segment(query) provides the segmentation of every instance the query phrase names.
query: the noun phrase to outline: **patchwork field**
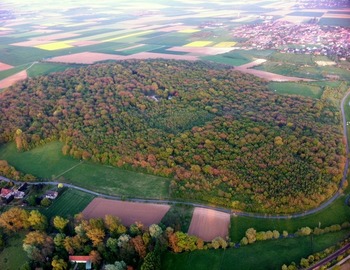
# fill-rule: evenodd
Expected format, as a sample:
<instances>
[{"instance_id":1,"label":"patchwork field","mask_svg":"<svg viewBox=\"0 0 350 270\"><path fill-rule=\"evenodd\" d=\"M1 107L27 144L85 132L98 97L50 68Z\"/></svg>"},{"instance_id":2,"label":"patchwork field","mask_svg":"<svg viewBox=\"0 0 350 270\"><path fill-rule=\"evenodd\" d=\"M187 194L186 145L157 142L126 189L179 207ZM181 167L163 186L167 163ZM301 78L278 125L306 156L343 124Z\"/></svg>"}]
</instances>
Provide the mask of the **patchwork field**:
<instances>
[{"instance_id":1,"label":"patchwork field","mask_svg":"<svg viewBox=\"0 0 350 270\"><path fill-rule=\"evenodd\" d=\"M170 205L153 204L149 204L129 202L110 200L99 198L95 198L83 211L82 213L85 218L102 218L106 215L113 215L119 217L124 225L129 226L136 222L140 222L146 226L150 226L152 224L158 224L170 208Z\"/></svg>"},{"instance_id":2,"label":"patchwork field","mask_svg":"<svg viewBox=\"0 0 350 270\"><path fill-rule=\"evenodd\" d=\"M225 239L228 235L228 229L230 222L230 214L208 209L196 207L194 210L191 223L188 232L188 234L197 236L201 238L205 241L210 241L219 236L223 237Z\"/></svg>"}]
</instances>

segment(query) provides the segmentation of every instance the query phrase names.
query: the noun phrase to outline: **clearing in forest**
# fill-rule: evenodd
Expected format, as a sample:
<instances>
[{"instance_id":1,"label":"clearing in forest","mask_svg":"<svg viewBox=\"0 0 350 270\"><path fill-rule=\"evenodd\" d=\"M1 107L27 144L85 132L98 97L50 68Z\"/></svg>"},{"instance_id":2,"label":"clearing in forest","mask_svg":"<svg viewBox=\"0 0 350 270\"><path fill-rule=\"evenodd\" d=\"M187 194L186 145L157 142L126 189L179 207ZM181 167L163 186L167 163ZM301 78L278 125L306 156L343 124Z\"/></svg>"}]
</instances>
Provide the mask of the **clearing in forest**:
<instances>
[{"instance_id":1,"label":"clearing in forest","mask_svg":"<svg viewBox=\"0 0 350 270\"><path fill-rule=\"evenodd\" d=\"M124 225L129 226L136 222L140 222L146 226L150 226L152 224L158 224L170 208L169 205L156 204L140 203L111 200L100 198L95 198L84 210L82 213L85 218L103 218L107 215L113 215L119 217Z\"/></svg>"},{"instance_id":2,"label":"clearing in forest","mask_svg":"<svg viewBox=\"0 0 350 270\"><path fill-rule=\"evenodd\" d=\"M228 234L228 230L230 222L230 214L217 211L209 209L201 208L196 207L194 210L192 220L188 232L191 235L195 235L199 237L205 241L210 241L219 236L225 239Z\"/></svg>"}]
</instances>

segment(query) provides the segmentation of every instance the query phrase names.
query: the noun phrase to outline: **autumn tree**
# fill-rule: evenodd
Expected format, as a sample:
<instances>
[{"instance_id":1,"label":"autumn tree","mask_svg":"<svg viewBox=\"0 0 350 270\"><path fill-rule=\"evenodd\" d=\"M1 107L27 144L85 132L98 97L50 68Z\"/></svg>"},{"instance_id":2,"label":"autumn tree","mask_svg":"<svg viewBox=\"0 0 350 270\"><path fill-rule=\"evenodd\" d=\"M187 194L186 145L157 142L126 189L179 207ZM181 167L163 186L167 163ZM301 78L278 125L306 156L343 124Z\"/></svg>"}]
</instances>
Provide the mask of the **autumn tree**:
<instances>
[{"instance_id":1,"label":"autumn tree","mask_svg":"<svg viewBox=\"0 0 350 270\"><path fill-rule=\"evenodd\" d=\"M46 257L51 256L54 249L53 240L50 236L43 232L37 231L32 231L34 232L29 232L25 237L23 241L23 248L27 254L28 258L32 260L38 262L44 262L46 259Z\"/></svg>"},{"instance_id":2,"label":"autumn tree","mask_svg":"<svg viewBox=\"0 0 350 270\"><path fill-rule=\"evenodd\" d=\"M29 214L28 221L29 223L31 228L35 230L39 230L43 231L47 228L48 224L46 216L42 214L37 210L32 210Z\"/></svg>"},{"instance_id":3,"label":"autumn tree","mask_svg":"<svg viewBox=\"0 0 350 270\"><path fill-rule=\"evenodd\" d=\"M28 220L29 216L28 212L25 210L17 207L13 207L8 210L0 215L0 226L6 230L6 231L13 232L17 232L22 229L26 229L29 228L30 224Z\"/></svg>"},{"instance_id":4,"label":"autumn tree","mask_svg":"<svg viewBox=\"0 0 350 270\"><path fill-rule=\"evenodd\" d=\"M69 220L59 216L55 216L53 220L53 224L56 229L62 233L62 231L63 233L66 227L69 222Z\"/></svg>"},{"instance_id":5,"label":"autumn tree","mask_svg":"<svg viewBox=\"0 0 350 270\"><path fill-rule=\"evenodd\" d=\"M112 236L116 237L124 233L126 233L126 227L122 224L120 219L117 217L110 215L106 215L104 219L105 226L108 230L111 235L112 233Z\"/></svg>"},{"instance_id":6,"label":"autumn tree","mask_svg":"<svg viewBox=\"0 0 350 270\"><path fill-rule=\"evenodd\" d=\"M147 252L145 244L143 241L141 236L139 235L131 239L131 243L132 243L136 251L141 258L144 258L146 256Z\"/></svg>"},{"instance_id":7,"label":"autumn tree","mask_svg":"<svg viewBox=\"0 0 350 270\"><path fill-rule=\"evenodd\" d=\"M57 257L56 257L52 260L52 263L51 264L53 268L51 269L56 270L64 270L68 269L68 264L64 260Z\"/></svg>"}]
</instances>

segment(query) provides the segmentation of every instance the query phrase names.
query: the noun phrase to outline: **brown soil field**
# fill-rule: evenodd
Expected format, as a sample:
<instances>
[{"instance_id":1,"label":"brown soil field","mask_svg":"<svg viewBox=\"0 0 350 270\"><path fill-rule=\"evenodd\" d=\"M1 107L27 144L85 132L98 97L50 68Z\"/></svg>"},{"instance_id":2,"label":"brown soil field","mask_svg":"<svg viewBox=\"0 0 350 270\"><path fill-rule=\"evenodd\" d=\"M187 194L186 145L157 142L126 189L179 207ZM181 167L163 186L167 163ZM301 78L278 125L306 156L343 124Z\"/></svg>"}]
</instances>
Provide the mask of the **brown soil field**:
<instances>
[{"instance_id":1,"label":"brown soil field","mask_svg":"<svg viewBox=\"0 0 350 270\"><path fill-rule=\"evenodd\" d=\"M139 59L154 59L159 58L168 59L189 60L193 60L191 61L197 60L197 56L183 55L175 55L156 53L144 52L126 56L106 54L102 53L84 52L80 53L54 57L46 61L51 62L71 63L86 64L92 64L99 61L112 60L116 60Z\"/></svg>"},{"instance_id":2,"label":"brown soil field","mask_svg":"<svg viewBox=\"0 0 350 270\"><path fill-rule=\"evenodd\" d=\"M170 208L170 206L168 205L157 204L139 203L121 201L111 200L100 198L95 198L83 211L82 213L85 218L103 218L107 215L113 215L119 217L124 225L129 226L137 221L140 222L146 226L150 226L152 224L158 224Z\"/></svg>"},{"instance_id":3,"label":"brown soil field","mask_svg":"<svg viewBox=\"0 0 350 270\"><path fill-rule=\"evenodd\" d=\"M4 79L0 81L0 89L8 87L12 85L18 81L23 80L27 78L27 74L26 70L25 70L18 73Z\"/></svg>"},{"instance_id":4,"label":"brown soil field","mask_svg":"<svg viewBox=\"0 0 350 270\"><path fill-rule=\"evenodd\" d=\"M219 236L223 237L224 239L228 236L228 232L230 221L230 214L208 209L195 207L189 229L188 234L197 236L206 241L210 241Z\"/></svg>"},{"instance_id":5,"label":"brown soil field","mask_svg":"<svg viewBox=\"0 0 350 270\"><path fill-rule=\"evenodd\" d=\"M9 69L13 68L13 66L0 62L0 71L8 70Z\"/></svg>"}]
</instances>

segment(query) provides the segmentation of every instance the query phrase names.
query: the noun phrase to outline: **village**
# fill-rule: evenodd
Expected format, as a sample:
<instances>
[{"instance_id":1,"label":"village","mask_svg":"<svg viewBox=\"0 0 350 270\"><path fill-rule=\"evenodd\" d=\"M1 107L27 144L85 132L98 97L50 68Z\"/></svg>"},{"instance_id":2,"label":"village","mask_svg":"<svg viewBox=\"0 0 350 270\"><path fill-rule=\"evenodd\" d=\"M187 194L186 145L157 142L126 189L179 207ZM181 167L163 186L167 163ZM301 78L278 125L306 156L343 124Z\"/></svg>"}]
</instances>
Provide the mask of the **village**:
<instances>
[{"instance_id":1,"label":"village","mask_svg":"<svg viewBox=\"0 0 350 270\"><path fill-rule=\"evenodd\" d=\"M275 21L266 21L260 24L244 25L234 29L233 34L233 38L242 38L246 40L243 44L242 48L247 50L252 49L257 49L261 50L270 49L274 49L284 53L308 54L321 55L326 56L332 59L344 61L350 60L350 27L330 26L322 26L315 24L295 24L291 22L277 20Z\"/></svg>"}]
</instances>

